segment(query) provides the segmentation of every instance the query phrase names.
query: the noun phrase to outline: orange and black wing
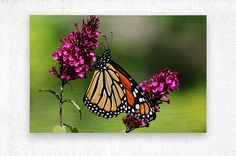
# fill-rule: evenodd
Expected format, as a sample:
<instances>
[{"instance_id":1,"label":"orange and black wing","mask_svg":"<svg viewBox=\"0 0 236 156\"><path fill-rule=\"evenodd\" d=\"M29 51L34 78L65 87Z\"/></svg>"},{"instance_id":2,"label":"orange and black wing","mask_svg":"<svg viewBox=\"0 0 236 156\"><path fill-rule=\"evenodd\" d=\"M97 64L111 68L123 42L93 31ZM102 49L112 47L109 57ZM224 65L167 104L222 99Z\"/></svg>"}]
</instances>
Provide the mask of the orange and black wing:
<instances>
[{"instance_id":1,"label":"orange and black wing","mask_svg":"<svg viewBox=\"0 0 236 156\"><path fill-rule=\"evenodd\" d=\"M88 88L84 96L84 102L87 108L93 113L99 116L106 118L110 118L115 117L121 113L124 112L145 121L150 121L155 119L156 115L152 104L147 97L144 92L134 79L132 79L130 75L122 68L117 64L110 59L110 63L106 63L106 69L96 69L93 76Z\"/></svg>"},{"instance_id":2,"label":"orange and black wing","mask_svg":"<svg viewBox=\"0 0 236 156\"><path fill-rule=\"evenodd\" d=\"M125 112L138 118L145 121L151 121L155 119L156 117L155 111L153 106L152 104L142 89L137 83L134 79L132 79L130 75L121 67L113 61L110 61L111 65L114 67L117 74L120 80L124 87L125 98L124 98L126 106L125 108Z\"/></svg>"},{"instance_id":3,"label":"orange and black wing","mask_svg":"<svg viewBox=\"0 0 236 156\"><path fill-rule=\"evenodd\" d=\"M115 117L125 110L125 101L126 97L125 93L125 89L115 69L108 62L106 65L106 69L101 69L103 70L96 69L93 75L92 79L86 92L83 99L86 106L91 112L101 117L108 118L110 118Z\"/></svg>"}]
</instances>

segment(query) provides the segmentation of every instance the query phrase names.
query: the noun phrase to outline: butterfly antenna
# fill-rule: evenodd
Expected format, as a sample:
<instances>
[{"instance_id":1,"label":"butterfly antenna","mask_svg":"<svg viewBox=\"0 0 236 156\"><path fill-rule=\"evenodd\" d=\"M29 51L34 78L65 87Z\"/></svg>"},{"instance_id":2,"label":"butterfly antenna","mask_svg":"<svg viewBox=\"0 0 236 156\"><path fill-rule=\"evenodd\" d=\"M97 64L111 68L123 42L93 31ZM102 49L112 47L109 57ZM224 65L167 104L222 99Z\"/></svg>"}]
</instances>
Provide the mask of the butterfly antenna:
<instances>
[{"instance_id":1,"label":"butterfly antenna","mask_svg":"<svg viewBox=\"0 0 236 156\"><path fill-rule=\"evenodd\" d=\"M107 44L108 48L109 52L110 51L110 47L106 36L104 34L103 37L105 40Z\"/></svg>"},{"instance_id":2,"label":"butterfly antenna","mask_svg":"<svg viewBox=\"0 0 236 156\"><path fill-rule=\"evenodd\" d=\"M110 32L111 36L111 40L110 43L112 49L112 46L113 34L114 33Z\"/></svg>"}]
</instances>

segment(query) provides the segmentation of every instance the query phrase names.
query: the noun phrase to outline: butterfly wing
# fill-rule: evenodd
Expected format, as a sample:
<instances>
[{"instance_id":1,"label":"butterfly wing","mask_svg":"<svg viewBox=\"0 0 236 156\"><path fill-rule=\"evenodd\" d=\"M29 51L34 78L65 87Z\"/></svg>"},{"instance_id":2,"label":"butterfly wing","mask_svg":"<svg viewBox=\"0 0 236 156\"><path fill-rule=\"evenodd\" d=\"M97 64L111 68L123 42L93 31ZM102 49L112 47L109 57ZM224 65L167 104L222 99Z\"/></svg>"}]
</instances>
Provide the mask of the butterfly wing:
<instances>
[{"instance_id":1,"label":"butterfly wing","mask_svg":"<svg viewBox=\"0 0 236 156\"><path fill-rule=\"evenodd\" d=\"M111 64L107 63L106 65L106 69L102 70L96 69L93 75L92 79L86 92L83 100L87 108L93 113L99 116L106 118L110 118L115 117L121 113L122 112L124 112L125 106L125 90L123 85L120 80L116 71L112 66Z\"/></svg>"},{"instance_id":2,"label":"butterfly wing","mask_svg":"<svg viewBox=\"0 0 236 156\"><path fill-rule=\"evenodd\" d=\"M125 108L125 112L138 118L145 121L150 121L155 120L156 116L154 108L152 105L152 104L142 89L134 79L132 79L130 75L121 67L118 64L111 60L110 62L111 64L115 69L118 75L120 80L124 87L125 93L126 98L124 98L126 106Z\"/></svg>"},{"instance_id":3,"label":"butterfly wing","mask_svg":"<svg viewBox=\"0 0 236 156\"><path fill-rule=\"evenodd\" d=\"M110 118L118 116L120 113L124 112L132 115L142 120L146 121L150 121L156 119L156 115L152 104L147 97L144 92L134 79L132 79L130 75L121 67L113 61L111 59L106 65L106 69L96 69L93 76L88 88L84 96L84 102L87 108L93 113L99 116L106 118Z\"/></svg>"}]
</instances>

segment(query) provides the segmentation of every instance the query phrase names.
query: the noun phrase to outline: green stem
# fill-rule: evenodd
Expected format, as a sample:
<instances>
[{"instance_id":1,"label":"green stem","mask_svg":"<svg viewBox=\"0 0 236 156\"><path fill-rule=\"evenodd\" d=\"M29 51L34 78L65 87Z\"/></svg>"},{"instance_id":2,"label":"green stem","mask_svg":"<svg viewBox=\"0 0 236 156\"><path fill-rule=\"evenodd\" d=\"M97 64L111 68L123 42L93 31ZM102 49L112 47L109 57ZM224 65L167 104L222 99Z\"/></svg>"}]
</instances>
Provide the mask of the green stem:
<instances>
[{"instance_id":1,"label":"green stem","mask_svg":"<svg viewBox=\"0 0 236 156\"><path fill-rule=\"evenodd\" d=\"M60 127L64 126L63 125L62 114L62 106L60 104Z\"/></svg>"},{"instance_id":2,"label":"green stem","mask_svg":"<svg viewBox=\"0 0 236 156\"><path fill-rule=\"evenodd\" d=\"M64 85L66 84L62 79L60 89L60 94L59 98L60 96L59 103L59 109L60 111L59 110L60 114L60 127L63 127L63 122L62 109L63 101L63 97Z\"/></svg>"}]
</instances>

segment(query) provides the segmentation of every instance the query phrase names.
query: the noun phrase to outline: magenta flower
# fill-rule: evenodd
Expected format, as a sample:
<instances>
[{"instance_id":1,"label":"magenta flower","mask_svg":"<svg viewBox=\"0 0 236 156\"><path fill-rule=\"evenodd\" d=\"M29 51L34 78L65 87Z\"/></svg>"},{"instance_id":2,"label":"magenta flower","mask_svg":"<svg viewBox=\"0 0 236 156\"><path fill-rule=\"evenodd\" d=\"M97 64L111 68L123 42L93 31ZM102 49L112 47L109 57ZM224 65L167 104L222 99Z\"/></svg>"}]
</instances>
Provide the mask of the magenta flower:
<instances>
[{"instance_id":1,"label":"magenta flower","mask_svg":"<svg viewBox=\"0 0 236 156\"><path fill-rule=\"evenodd\" d=\"M62 109L64 103L68 103L73 104L80 113L81 118L81 111L79 106L74 100L70 99L64 99L63 94L64 96L64 88L66 84L70 85L72 90L72 86L68 81L80 78L86 78L86 71L91 70L93 67L92 62L96 62L96 57L94 49L98 47L99 45L98 39L97 39L100 34L98 30L99 26L99 18L95 16L90 16L90 19L87 19L85 23L84 19L82 22L82 27L80 31L76 22L74 25L78 31L72 32L67 36L61 39L63 45L59 46L57 51L51 53L54 60L58 62L59 67L51 67L51 71L50 69L49 73L57 77L61 80L60 89L58 92L50 89L40 89L39 92L46 92L50 93L56 97L58 102L60 117L60 129L62 129L66 132L64 126L67 126L67 128L73 129L72 126L63 123L63 113ZM54 126L57 127L59 126Z\"/></svg>"},{"instance_id":2,"label":"magenta flower","mask_svg":"<svg viewBox=\"0 0 236 156\"><path fill-rule=\"evenodd\" d=\"M141 120L130 115L125 116L123 119L122 118L124 125L125 123L126 128L126 132L129 132L135 129L136 128L145 127L149 127L149 123Z\"/></svg>"},{"instance_id":3,"label":"magenta flower","mask_svg":"<svg viewBox=\"0 0 236 156\"><path fill-rule=\"evenodd\" d=\"M160 72L152 76L153 77L149 80L146 80L141 83L140 84L141 88L145 91L146 94L149 98L153 104L154 106L155 111L158 112L160 111L160 106L158 105L164 102L170 104L170 101L167 96L169 93L175 91L173 90L178 90L179 86L178 73L176 72L171 71L171 70L167 68L160 71Z\"/></svg>"},{"instance_id":4,"label":"magenta flower","mask_svg":"<svg viewBox=\"0 0 236 156\"><path fill-rule=\"evenodd\" d=\"M152 103L156 113L160 111L160 104L164 102L170 104L170 101L167 96L169 93L175 91L173 90L178 90L179 85L178 74L177 72L174 72L167 68L160 71L160 72L152 76L153 77L149 80L144 80L140 85L143 90ZM123 118L123 123L125 124L126 128L126 132L129 132L135 129L135 128L148 127L149 125L149 123L141 120L130 115L125 115L127 116Z\"/></svg>"},{"instance_id":5,"label":"magenta flower","mask_svg":"<svg viewBox=\"0 0 236 156\"><path fill-rule=\"evenodd\" d=\"M53 75L58 76L59 75L56 70L55 67L52 67L50 71L49 72Z\"/></svg>"},{"instance_id":6,"label":"magenta flower","mask_svg":"<svg viewBox=\"0 0 236 156\"><path fill-rule=\"evenodd\" d=\"M86 71L91 70L93 66L92 67L92 62L96 62L96 56L94 50L95 47L96 49L99 45L99 43L97 39L100 34L99 29L98 31L99 25L99 21L98 17L94 16L90 16L90 18L86 22L83 20L81 31L79 30L78 25L77 23L74 24L77 29L77 31L75 32L71 32L68 36L61 39L61 41L63 45L58 47L58 51L52 53L53 59L58 61L59 65L59 67L58 72L54 66L49 72L54 75L63 80L70 81L68 80L73 80L77 78L85 78L86 76Z\"/></svg>"},{"instance_id":7,"label":"magenta flower","mask_svg":"<svg viewBox=\"0 0 236 156\"><path fill-rule=\"evenodd\" d=\"M179 85L178 74L177 72L174 72L167 68L162 70L158 73L152 76L153 77L149 80L146 80L141 83L140 84L141 88L146 92L147 96L149 96L152 102L156 105L160 104L158 103L167 102L169 105L170 101L167 97L167 95L175 90L178 90Z\"/></svg>"}]
</instances>

